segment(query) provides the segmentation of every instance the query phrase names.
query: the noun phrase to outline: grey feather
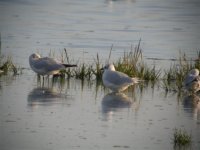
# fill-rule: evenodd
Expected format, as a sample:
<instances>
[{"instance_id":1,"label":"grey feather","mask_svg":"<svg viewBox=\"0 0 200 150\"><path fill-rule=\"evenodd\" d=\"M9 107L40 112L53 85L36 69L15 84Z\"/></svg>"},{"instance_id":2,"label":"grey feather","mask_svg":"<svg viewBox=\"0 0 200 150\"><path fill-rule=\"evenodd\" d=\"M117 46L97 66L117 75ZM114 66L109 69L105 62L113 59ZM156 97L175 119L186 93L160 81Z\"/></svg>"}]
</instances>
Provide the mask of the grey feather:
<instances>
[{"instance_id":1,"label":"grey feather","mask_svg":"<svg viewBox=\"0 0 200 150\"><path fill-rule=\"evenodd\" d=\"M35 61L34 64L33 64L36 69L40 69L44 70L48 72L50 72L54 70L60 70L65 68L62 64L58 64L54 59L46 57L38 59L38 61Z\"/></svg>"},{"instance_id":2,"label":"grey feather","mask_svg":"<svg viewBox=\"0 0 200 150\"><path fill-rule=\"evenodd\" d=\"M115 71L108 71L105 79L111 83L112 84L120 85L129 84L133 83L133 82L132 78L131 78L125 74L121 72Z\"/></svg>"}]
</instances>

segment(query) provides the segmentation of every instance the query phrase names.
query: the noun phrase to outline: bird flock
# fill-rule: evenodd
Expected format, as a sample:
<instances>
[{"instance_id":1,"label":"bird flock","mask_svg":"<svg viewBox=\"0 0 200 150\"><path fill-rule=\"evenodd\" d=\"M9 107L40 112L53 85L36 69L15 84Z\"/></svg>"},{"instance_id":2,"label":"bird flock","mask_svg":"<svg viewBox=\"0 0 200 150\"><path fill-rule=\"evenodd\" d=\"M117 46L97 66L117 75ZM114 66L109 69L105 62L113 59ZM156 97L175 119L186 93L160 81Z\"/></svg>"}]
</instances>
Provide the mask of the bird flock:
<instances>
[{"instance_id":1,"label":"bird flock","mask_svg":"<svg viewBox=\"0 0 200 150\"><path fill-rule=\"evenodd\" d=\"M116 93L121 92L125 90L130 86L138 83L143 80L141 80L136 77L132 78L130 77L126 74L122 72L116 71L114 65L109 63L107 64L106 64L104 68L101 69L103 72L102 80L105 87ZM59 74L61 70L64 70L69 67L77 67L77 65L73 64L64 64L53 59L54 58L45 57L41 57L39 54L35 53L29 56L29 63L32 70L39 75L45 76L46 75L52 75ZM200 91L200 83L199 70L197 69L191 69L193 70L189 71L185 78L184 83L185 88L188 92L195 93L199 91Z\"/></svg>"}]
</instances>

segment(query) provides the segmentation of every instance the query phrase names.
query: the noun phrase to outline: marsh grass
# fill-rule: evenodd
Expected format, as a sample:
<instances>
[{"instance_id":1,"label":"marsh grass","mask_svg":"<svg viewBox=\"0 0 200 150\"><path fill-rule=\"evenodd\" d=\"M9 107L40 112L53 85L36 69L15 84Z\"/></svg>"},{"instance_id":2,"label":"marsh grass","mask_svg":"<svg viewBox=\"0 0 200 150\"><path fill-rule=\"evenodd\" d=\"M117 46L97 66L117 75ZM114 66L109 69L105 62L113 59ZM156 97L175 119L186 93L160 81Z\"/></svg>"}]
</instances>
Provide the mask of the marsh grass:
<instances>
[{"instance_id":1,"label":"marsh grass","mask_svg":"<svg viewBox=\"0 0 200 150\"><path fill-rule=\"evenodd\" d=\"M10 72L12 72L15 76L18 72L18 70L21 70L15 66L13 62L11 57L9 57L5 58L5 57L1 55L0 58L0 75L5 75L9 73Z\"/></svg>"},{"instance_id":2,"label":"marsh grass","mask_svg":"<svg viewBox=\"0 0 200 150\"><path fill-rule=\"evenodd\" d=\"M98 80L97 81L101 80L102 76L102 72L101 68L104 66L100 64L99 56L97 52L96 60L95 58L94 60L94 64L92 65L87 65L83 63L83 64L76 68L74 68L75 77L78 79L84 80L85 79L89 80L94 79Z\"/></svg>"},{"instance_id":3,"label":"marsh grass","mask_svg":"<svg viewBox=\"0 0 200 150\"><path fill-rule=\"evenodd\" d=\"M197 54L197 58L193 60L187 57L185 53L180 52L179 57L175 63L171 65L170 70L165 70L157 69L155 65L151 66L144 61L142 50L140 46L141 44L141 38L138 43L134 48L132 45L129 52L124 52L123 56L118 59L117 61L113 62L117 71L123 72L131 77L137 77L142 80L155 84L156 81L162 82L161 87L167 92L181 92L183 88L183 82L188 71L194 68L200 69L200 50ZM67 68L66 70L61 71L61 78L65 78L69 79L72 77L82 80L96 80L97 82L101 82L102 76L102 72L101 68L106 64L110 62L111 54L113 48L113 44L110 50L109 57L108 61L104 63L101 62L98 53L94 59L94 63L90 64L83 63L79 63L79 60L74 60L68 53L66 49L60 53L60 59L62 63L77 64L78 67L71 68ZM50 55L55 57L55 53L51 52ZM161 76L162 72L165 74Z\"/></svg>"},{"instance_id":4,"label":"marsh grass","mask_svg":"<svg viewBox=\"0 0 200 150\"><path fill-rule=\"evenodd\" d=\"M143 80L150 81L154 81L158 80L161 74L161 70L156 70L156 66L150 67L144 62L144 60L142 52L142 48L141 50L140 45L141 39L138 44L138 45L134 46L136 47L134 49L131 45L131 51L127 53L128 52L124 52L124 54L122 58L119 58L118 62L114 65L116 66L116 70L123 72L129 75L130 76L135 76Z\"/></svg>"},{"instance_id":5,"label":"marsh grass","mask_svg":"<svg viewBox=\"0 0 200 150\"><path fill-rule=\"evenodd\" d=\"M191 135L186 132L185 130L179 129L175 129L174 133L173 138L174 147L178 147L189 146L192 144L192 139Z\"/></svg>"},{"instance_id":6,"label":"marsh grass","mask_svg":"<svg viewBox=\"0 0 200 150\"><path fill-rule=\"evenodd\" d=\"M151 69L145 63L143 59L142 49L141 51L140 45L141 39L134 49L131 45L131 49L130 52L124 52L124 53L123 57L120 57L117 62L114 63L116 70L124 73L132 77L137 77L143 80L152 81L156 81L160 76L160 70L156 70L156 68L154 65ZM74 77L78 79L83 80L87 79L88 80L95 79L99 81L102 77L102 73L103 73L101 69L104 65L100 62L100 58L99 58L98 52L95 59L94 57L94 63L92 64L86 64L84 63L80 64L76 63L78 67L73 68L69 68L60 72L65 77L69 78ZM64 53L61 53L61 57L60 59L62 63L72 63L75 61L68 58L71 58L68 54L66 49L64 49ZM109 61L105 63L107 63L110 61L111 53L113 46L112 44L112 46L109 55ZM53 54L51 51L51 55Z\"/></svg>"},{"instance_id":7,"label":"marsh grass","mask_svg":"<svg viewBox=\"0 0 200 150\"><path fill-rule=\"evenodd\" d=\"M3 75L7 75L9 73L13 73L13 75L16 75L20 73L18 72L22 73L23 68L17 67L13 62L12 57L5 57L5 56L1 54L1 48L2 44L1 37L1 32L0 34L0 76Z\"/></svg>"},{"instance_id":8,"label":"marsh grass","mask_svg":"<svg viewBox=\"0 0 200 150\"><path fill-rule=\"evenodd\" d=\"M101 65L98 53L97 52L97 56L95 60L94 58L95 66L95 67L96 68L92 69L92 72L97 80L97 81L101 80L102 76L102 72L103 73L101 69L102 67L103 69L103 65Z\"/></svg>"},{"instance_id":9,"label":"marsh grass","mask_svg":"<svg viewBox=\"0 0 200 150\"><path fill-rule=\"evenodd\" d=\"M60 71L60 76L58 77L65 78L69 79L73 77L77 79L84 80L90 80L95 78L96 80L100 80L102 76L102 73L101 68L103 67L100 62L98 52L96 58L94 58L94 64L79 63L79 60L75 62L75 60L69 58L73 58L71 57L70 57L66 49L64 49L64 51L60 53L59 61L62 63L71 64L77 64L77 67L69 68ZM49 56L55 58L56 56L54 52L50 51Z\"/></svg>"},{"instance_id":10,"label":"marsh grass","mask_svg":"<svg viewBox=\"0 0 200 150\"><path fill-rule=\"evenodd\" d=\"M164 71L163 84L165 86L163 86L166 91L175 91L180 92L183 88L184 85L183 84L185 77L190 70L195 68L200 69L200 52L197 52L198 56L195 60L193 60L187 57L185 53L182 54L180 51L178 62L174 63L170 68L170 69L166 71L166 70Z\"/></svg>"},{"instance_id":11,"label":"marsh grass","mask_svg":"<svg viewBox=\"0 0 200 150\"><path fill-rule=\"evenodd\" d=\"M92 75L92 70L91 72L92 68L91 66L86 66L83 62L83 64L74 70L75 74L75 78L83 80L87 78L88 79L90 79Z\"/></svg>"}]
</instances>

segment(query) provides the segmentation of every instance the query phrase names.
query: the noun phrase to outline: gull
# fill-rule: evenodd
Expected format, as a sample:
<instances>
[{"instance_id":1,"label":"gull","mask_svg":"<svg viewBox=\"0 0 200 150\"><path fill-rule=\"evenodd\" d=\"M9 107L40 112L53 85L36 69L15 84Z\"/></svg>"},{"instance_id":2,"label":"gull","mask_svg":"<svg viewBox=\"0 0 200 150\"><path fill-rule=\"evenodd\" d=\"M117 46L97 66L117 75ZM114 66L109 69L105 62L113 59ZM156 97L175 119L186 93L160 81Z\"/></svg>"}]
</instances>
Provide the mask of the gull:
<instances>
[{"instance_id":1,"label":"gull","mask_svg":"<svg viewBox=\"0 0 200 150\"><path fill-rule=\"evenodd\" d=\"M187 75L184 82L186 89L191 92L195 93L200 90L200 81L199 70L197 69L192 69Z\"/></svg>"},{"instance_id":2,"label":"gull","mask_svg":"<svg viewBox=\"0 0 200 150\"><path fill-rule=\"evenodd\" d=\"M53 59L48 57L42 57L38 54L36 53L29 55L29 63L32 70L36 73L43 76L46 75L53 75L57 74L62 70L63 70L68 67L75 67L78 65L64 64L60 63Z\"/></svg>"},{"instance_id":3,"label":"gull","mask_svg":"<svg viewBox=\"0 0 200 150\"><path fill-rule=\"evenodd\" d=\"M139 79L137 78L132 78L125 74L121 72L115 70L115 68L113 64L108 64L102 69L104 70L102 78L104 86L110 89L114 92L119 92L123 91L129 87L129 86L139 82Z\"/></svg>"}]
</instances>

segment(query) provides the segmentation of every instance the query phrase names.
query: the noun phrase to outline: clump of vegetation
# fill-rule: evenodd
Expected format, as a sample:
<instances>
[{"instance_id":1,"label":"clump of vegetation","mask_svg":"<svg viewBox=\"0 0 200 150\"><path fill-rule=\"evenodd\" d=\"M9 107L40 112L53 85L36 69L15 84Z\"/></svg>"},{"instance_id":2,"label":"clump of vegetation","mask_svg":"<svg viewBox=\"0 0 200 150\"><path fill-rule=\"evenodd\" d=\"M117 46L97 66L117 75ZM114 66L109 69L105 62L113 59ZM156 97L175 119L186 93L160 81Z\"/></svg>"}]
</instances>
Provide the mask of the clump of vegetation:
<instances>
[{"instance_id":1,"label":"clump of vegetation","mask_svg":"<svg viewBox=\"0 0 200 150\"><path fill-rule=\"evenodd\" d=\"M12 61L11 57L7 57L7 59L4 58L6 57L1 54L1 32L0 34L0 76L3 75L4 75L11 71L12 73L16 75L17 73L18 68L17 70L17 68Z\"/></svg>"},{"instance_id":2,"label":"clump of vegetation","mask_svg":"<svg viewBox=\"0 0 200 150\"><path fill-rule=\"evenodd\" d=\"M155 80L159 79L161 71L160 70L156 70L155 66L154 66L151 68L144 63L142 58L140 59L135 59L135 56L140 56L136 54L129 53L128 55L124 55L124 58L119 60L115 65L117 71L123 72L129 75L130 76L135 76L141 79L148 81L157 81ZM136 53L141 53L141 50L140 52L136 51L133 52ZM137 62L134 62L135 61Z\"/></svg>"},{"instance_id":3,"label":"clump of vegetation","mask_svg":"<svg viewBox=\"0 0 200 150\"><path fill-rule=\"evenodd\" d=\"M183 88L183 84L185 77L190 70L194 68L200 69L200 52L198 52L198 58L197 58L194 60L187 58L187 57L185 53L183 54L180 53L180 57L179 58L178 63L172 65L169 70L164 72L164 78L163 82L165 90L168 91L181 91Z\"/></svg>"},{"instance_id":4,"label":"clump of vegetation","mask_svg":"<svg viewBox=\"0 0 200 150\"><path fill-rule=\"evenodd\" d=\"M79 65L80 64L76 65L79 67L71 68L67 68L66 70L62 70L61 73L62 77L68 76L67 77L68 79L72 77L76 77L74 78L82 80L88 79L89 80L95 78L97 79L95 80L97 80L101 79L102 75L102 70L101 72L102 65L100 63L99 57L97 52L97 58L94 60L95 64L96 65L92 65L83 63ZM64 54L61 54L61 59L62 63L66 63L73 64L73 60L71 60L70 61L69 56L66 49L64 49Z\"/></svg>"},{"instance_id":5,"label":"clump of vegetation","mask_svg":"<svg viewBox=\"0 0 200 150\"><path fill-rule=\"evenodd\" d=\"M171 91L175 92L179 92L183 89L183 85L184 79L189 70L193 69L194 68L200 69L200 50L197 54L198 57L194 60L188 58L185 53L183 54L180 53L180 57L179 58L177 63L177 61L171 66L169 70L165 70L157 69L155 65L154 66L150 66L145 63L143 56L142 50L140 47L141 40L139 40L139 42L135 47L131 46L131 48L129 52L124 52L124 55L117 60L114 64L115 67L117 71L123 72L131 77L137 77L141 79L141 80L150 81L153 83L158 82L156 81L161 80L163 83L163 87L167 92ZM98 81L96 82L101 81L102 77L102 73L103 73L101 69L104 65L100 62L100 59L98 54L98 52L93 64L78 63L74 63L75 61L70 57L69 56L66 49L63 49L65 50L61 53L61 57L60 59L62 63L77 64L78 67L72 68L68 68L65 70L61 71L61 77L69 79L69 78L73 77L77 79L84 80L88 80L95 79ZM109 59L110 59L113 46L112 45L109 55ZM50 55L54 55L55 58L55 53L50 52ZM160 73L164 73L163 77Z\"/></svg>"},{"instance_id":6,"label":"clump of vegetation","mask_svg":"<svg viewBox=\"0 0 200 150\"><path fill-rule=\"evenodd\" d=\"M3 56L0 56L0 75L4 74L2 75L4 75L8 73L9 72L13 72L14 75L18 74L17 73L18 68L17 70L17 68L13 63L11 58L9 57L5 60Z\"/></svg>"},{"instance_id":7,"label":"clump of vegetation","mask_svg":"<svg viewBox=\"0 0 200 150\"><path fill-rule=\"evenodd\" d=\"M101 80L102 76L102 72L101 68L103 68L103 65L100 64L99 56L97 52L97 59L95 61L95 69L92 69L92 73L93 73L97 80L97 81L100 80Z\"/></svg>"},{"instance_id":8,"label":"clump of vegetation","mask_svg":"<svg viewBox=\"0 0 200 150\"><path fill-rule=\"evenodd\" d=\"M89 64L89 66L87 66L83 63L81 66L75 69L74 68L75 78L83 80L87 78L87 79L91 79L92 75L92 68Z\"/></svg>"},{"instance_id":9,"label":"clump of vegetation","mask_svg":"<svg viewBox=\"0 0 200 150\"><path fill-rule=\"evenodd\" d=\"M132 77L136 76L137 77L144 80L151 81L156 81L160 76L161 71L156 69L154 65L151 69L149 66L145 64L143 60L142 51L140 47L140 45L141 39L138 44L135 48L131 47L131 51L127 53L125 52L124 51L124 56L120 58L119 59L116 63L114 63L116 70L124 73ZM94 60L94 64L90 65L91 64L85 64L83 63L74 68L69 68L61 72L62 76L63 77L67 76L67 78L75 77L75 78L83 80L86 79L90 80L91 79L101 80L103 71L100 69L104 67L103 66L100 62L99 56L97 52L97 56ZM68 53L67 53L66 49L64 49L64 53L61 54L61 61L64 63L72 63L73 61L69 59ZM111 48L109 57L110 59L112 48L112 46Z\"/></svg>"},{"instance_id":10,"label":"clump of vegetation","mask_svg":"<svg viewBox=\"0 0 200 150\"><path fill-rule=\"evenodd\" d=\"M143 58L142 51L140 47L140 45L141 39L138 44L134 49L131 46L131 51L128 53L124 53L124 56L118 60L118 61L115 65L117 70L125 73L129 75L130 76L135 76L141 79L148 81L155 81L160 78L161 70L156 70L156 68L154 65L151 69L147 64L146 65Z\"/></svg>"},{"instance_id":11,"label":"clump of vegetation","mask_svg":"<svg viewBox=\"0 0 200 150\"><path fill-rule=\"evenodd\" d=\"M185 130L179 129L175 129L174 133L173 142L175 147L186 146L191 145L192 141L192 139L191 135L188 134Z\"/></svg>"}]
</instances>

